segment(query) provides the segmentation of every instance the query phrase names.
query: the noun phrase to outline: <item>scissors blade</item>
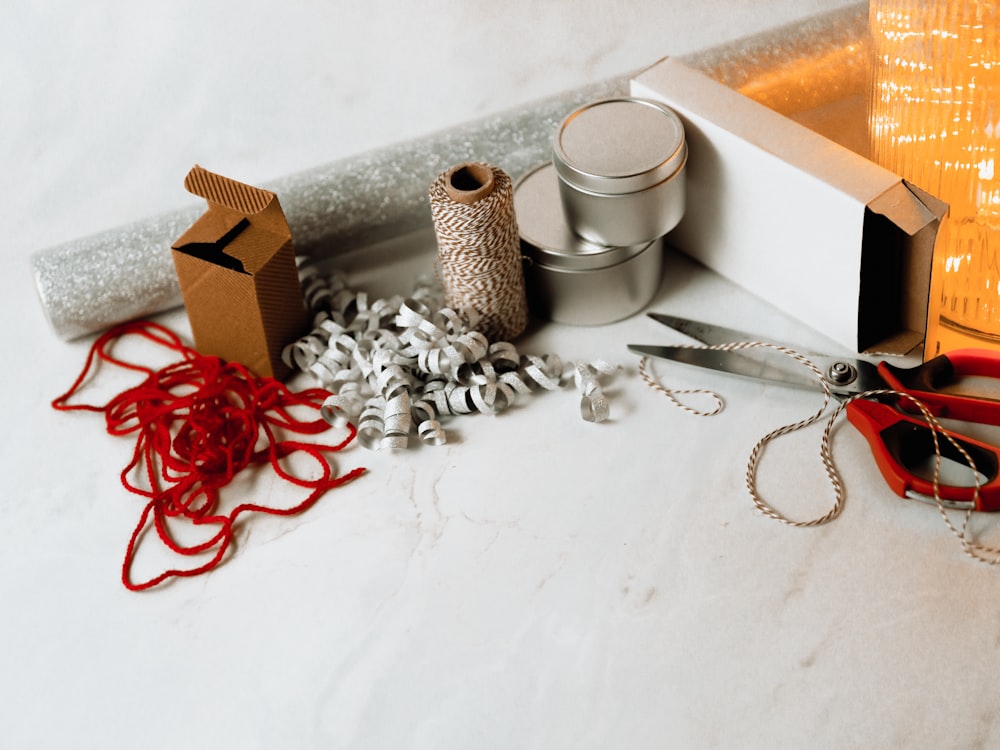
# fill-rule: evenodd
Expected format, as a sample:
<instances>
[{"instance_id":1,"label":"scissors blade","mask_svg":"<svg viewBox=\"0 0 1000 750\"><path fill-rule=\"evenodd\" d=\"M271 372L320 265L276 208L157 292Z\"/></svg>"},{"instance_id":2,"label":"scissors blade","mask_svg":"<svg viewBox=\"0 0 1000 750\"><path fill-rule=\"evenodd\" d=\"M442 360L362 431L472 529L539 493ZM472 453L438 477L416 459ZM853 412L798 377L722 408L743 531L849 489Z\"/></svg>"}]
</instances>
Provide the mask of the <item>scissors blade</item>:
<instances>
[{"instance_id":1,"label":"scissors blade","mask_svg":"<svg viewBox=\"0 0 1000 750\"><path fill-rule=\"evenodd\" d=\"M759 340L759 337L749 333L730 328L660 313L650 312L647 316L662 324L672 328L691 338L703 343L711 345L717 345L735 342Z\"/></svg>"},{"instance_id":2,"label":"scissors blade","mask_svg":"<svg viewBox=\"0 0 1000 750\"><path fill-rule=\"evenodd\" d=\"M788 386L813 390L823 390L815 375L804 368L800 367L801 373L774 364L763 358L753 358L739 352L693 348L681 346L650 346L629 344L629 350L638 354L692 365L725 373ZM745 339L732 339L738 341Z\"/></svg>"},{"instance_id":3,"label":"scissors blade","mask_svg":"<svg viewBox=\"0 0 1000 750\"><path fill-rule=\"evenodd\" d=\"M748 349L730 352L693 349L686 347L629 345L630 350L636 353L690 364L731 374L813 390L822 390L816 375L801 365L770 350ZM832 393L844 397L886 386L874 364L857 358L835 357L807 352L801 353L820 370ZM739 342L760 341L760 336L739 330L659 313L648 313L649 317L694 339L711 346Z\"/></svg>"}]
</instances>

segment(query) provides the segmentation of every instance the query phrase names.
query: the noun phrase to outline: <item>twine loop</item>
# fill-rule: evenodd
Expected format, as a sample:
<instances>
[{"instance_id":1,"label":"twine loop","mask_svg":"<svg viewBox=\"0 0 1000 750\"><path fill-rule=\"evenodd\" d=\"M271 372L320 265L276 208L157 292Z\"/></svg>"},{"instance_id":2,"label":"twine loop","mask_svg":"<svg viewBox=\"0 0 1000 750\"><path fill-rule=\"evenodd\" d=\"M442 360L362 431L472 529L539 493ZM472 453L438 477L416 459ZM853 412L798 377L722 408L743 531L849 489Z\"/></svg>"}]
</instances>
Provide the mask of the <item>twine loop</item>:
<instances>
[{"instance_id":1,"label":"twine loop","mask_svg":"<svg viewBox=\"0 0 1000 750\"><path fill-rule=\"evenodd\" d=\"M754 506L763 515L785 525L803 528L814 527L826 524L838 517L843 509L846 495L843 482L833 457L832 434L837 419L851 402L861 399L896 398L909 402L918 410L932 433L935 459L932 481L934 503L946 527L958 541L964 553L975 560L991 565L1000 565L1000 548L985 545L972 538L969 525L980 490L981 482L974 460L955 438L948 434L926 405L911 394L891 389L876 389L853 395L840 403L829 415L821 437L820 458L834 495L833 503L826 512L812 519L792 519L763 498L757 487L757 475L765 446L777 438L805 428L819 421L827 411L833 397L830 388L821 371L807 356L787 347L763 341L747 341L718 345L688 345L688 348L718 351L738 351L757 348L771 349L797 362L812 373L823 393L822 403L816 411L803 419L777 428L767 433L755 443L748 459L746 473L746 486ZM940 444L941 434L955 448L972 473L974 482L972 507L962 512L961 523L954 523L940 495L940 474L943 460ZM724 400L711 389L674 389L662 385L649 371L648 358L640 360L639 371L643 379L651 388L665 396L674 406L694 416L715 416L724 409ZM704 395L715 401L714 408L705 410L690 406L678 399L678 395Z\"/></svg>"}]
</instances>

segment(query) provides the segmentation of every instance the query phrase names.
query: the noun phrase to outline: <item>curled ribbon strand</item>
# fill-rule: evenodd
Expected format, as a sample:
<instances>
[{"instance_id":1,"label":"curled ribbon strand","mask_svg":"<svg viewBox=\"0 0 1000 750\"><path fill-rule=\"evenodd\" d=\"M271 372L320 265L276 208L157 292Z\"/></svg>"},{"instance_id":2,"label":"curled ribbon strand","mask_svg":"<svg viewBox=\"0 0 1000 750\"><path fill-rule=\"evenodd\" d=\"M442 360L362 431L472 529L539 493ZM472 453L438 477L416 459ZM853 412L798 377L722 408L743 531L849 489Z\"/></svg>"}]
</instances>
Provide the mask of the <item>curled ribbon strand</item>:
<instances>
[{"instance_id":1,"label":"curled ribbon strand","mask_svg":"<svg viewBox=\"0 0 1000 750\"><path fill-rule=\"evenodd\" d=\"M447 441L440 417L476 413L496 415L513 405L518 396L538 390L558 390L571 378L559 356L521 355L510 341L490 341L476 328L481 318L474 309L452 309L442 305L443 293L434 281L420 278L411 296L370 301L365 293L350 291L342 274L325 281L303 260L302 275L314 307L316 325L310 333L286 347L282 357L289 366L310 374L334 393L325 400L320 414L332 424L347 422L359 425L359 443L368 449L403 449L414 432L424 444L441 445ZM581 393L581 414L586 421L601 422L610 414L598 379L620 369L602 362L570 366L571 376Z\"/></svg>"}]
</instances>

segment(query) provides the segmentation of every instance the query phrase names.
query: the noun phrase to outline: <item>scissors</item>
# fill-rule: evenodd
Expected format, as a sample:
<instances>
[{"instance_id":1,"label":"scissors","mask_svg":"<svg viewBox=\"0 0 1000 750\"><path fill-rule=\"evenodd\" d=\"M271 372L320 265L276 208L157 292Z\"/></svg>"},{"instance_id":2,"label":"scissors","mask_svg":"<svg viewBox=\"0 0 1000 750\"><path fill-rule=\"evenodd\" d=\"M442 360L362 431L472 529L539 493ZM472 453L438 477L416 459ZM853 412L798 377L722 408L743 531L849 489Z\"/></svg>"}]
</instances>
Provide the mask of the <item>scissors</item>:
<instances>
[{"instance_id":1,"label":"scissors","mask_svg":"<svg viewBox=\"0 0 1000 750\"><path fill-rule=\"evenodd\" d=\"M898 496L934 503L934 483L916 474L915 470L936 454L933 430L914 403L898 394L906 394L924 404L933 416L986 425L1000 425L1000 400L945 391L966 377L985 377L1000 381L1000 353L972 348L945 353L912 368L899 367L884 361L875 364L864 359L807 354L807 358L817 366L832 395L842 401L850 399L845 408L849 421L866 439L886 483ZM800 367L795 371L775 362L748 356L746 352L676 346L628 345L629 350L640 355L681 362L727 373L786 385L816 389L823 388L815 378L806 378ZM1000 511L1000 447L948 430L942 430L969 454L981 479L979 487L939 483L938 496L944 507L991 512ZM707 345L757 341L761 338L738 330L657 313L647 313L650 318ZM937 440L941 457L967 467L968 461L949 439ZM859 395L891 389L896 395Z\"/></svg>"}]
</instances>

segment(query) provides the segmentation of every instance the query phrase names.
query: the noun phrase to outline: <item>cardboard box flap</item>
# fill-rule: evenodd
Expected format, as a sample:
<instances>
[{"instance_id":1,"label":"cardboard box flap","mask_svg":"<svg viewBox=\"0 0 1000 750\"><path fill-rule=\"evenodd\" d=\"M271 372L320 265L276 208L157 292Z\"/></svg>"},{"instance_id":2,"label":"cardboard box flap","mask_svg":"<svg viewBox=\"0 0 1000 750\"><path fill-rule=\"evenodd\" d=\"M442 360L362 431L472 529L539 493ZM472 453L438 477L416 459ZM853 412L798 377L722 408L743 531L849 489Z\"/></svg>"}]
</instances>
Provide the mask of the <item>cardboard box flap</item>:
<instances>
[{"instance_id":1,"label":"cardboard box flap","mask_svg":"<svg viewBox=\"0 0 1000 750\"><path fill-rule=\"evenodd\" d=\"M920 189L911 183L904 180L895 184L879 196L868 202L868 207L873 211L888 218L909 235L913 236L926 227L933 221L942 219L948 210L948 204Z\"/></svg>"},{"instance_id":2,"label":"cardboard box flap","mask_svg":"<svg viewBox=\"0 0 1000 750\"><path fill-rule=\"evenodd\" d=\"M947 204L913 185L901 180L868 204L865 225L865 233L859 284L858 336L860 350L875 354L903 354L914 350L923 341L926 324L927 304L930 292L930 271L938 226L948 209Z\"/></svg>"},{"instance_id":3,"label":"cardboard box flap","mask_svg":"<svg viewBox=\"0 0 1000 750\"><path fill-rule=\"evenodd\" d=\"M262 213L270 206L276 203L274 193L263 189L250 186L208 171L196 164L185 177L184 186L186 190L203 198L210 203L239 214L249 216Z\"/></svg>"},{"instance_id":4,"label":"cardboard box flap","mask_svg":"<svg viewBox=\"0 0 1000 750\"><path fill-rule=\"evenodd\" d=\"M247 185L211 172L197 165L185 177L184 185L188 191L205 199L209 205L209 211L174 243L174 249L240 271L253 274L261 270L271 259L275 248L291 238L291 233L277 197L273 192ZM251 224L255 227L253 234L241 231Z\"/></svg>"}]
</instances>

